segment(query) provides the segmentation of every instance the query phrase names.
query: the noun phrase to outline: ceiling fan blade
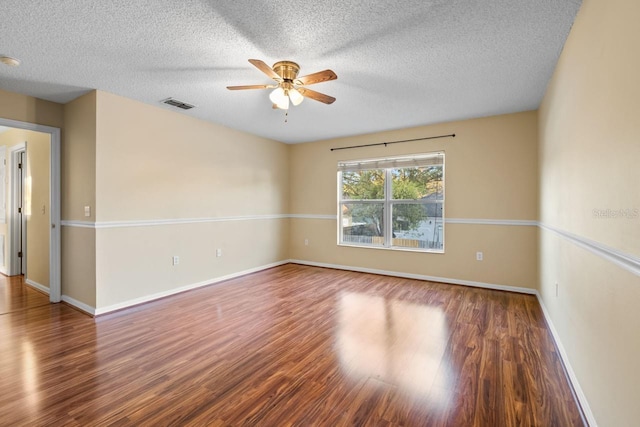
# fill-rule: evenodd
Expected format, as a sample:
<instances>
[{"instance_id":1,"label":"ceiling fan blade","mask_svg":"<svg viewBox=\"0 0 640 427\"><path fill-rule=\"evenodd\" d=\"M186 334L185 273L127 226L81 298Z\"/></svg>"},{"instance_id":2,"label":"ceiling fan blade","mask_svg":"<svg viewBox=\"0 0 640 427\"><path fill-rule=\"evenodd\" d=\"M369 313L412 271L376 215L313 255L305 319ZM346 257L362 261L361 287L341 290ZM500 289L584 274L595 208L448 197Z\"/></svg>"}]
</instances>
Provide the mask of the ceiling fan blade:
<instances>
[{"instance_id":1,"label":"ceiling fan blade","mask_svg":"<svg viewBox=\"0 0 640 427\"><path fill-rule=\"evenodd\" d=\"M311 99L327 104L331 104L337 99L335 98L318 92L305 88L297 88L298 91L304 96Z\"/></svg>"},{"instance_id":2,"label":"ceiling fan blade","mask_svg":"<svg viewBox=\"0 0 640 427\"><path fill-rule=\"evenodd\" d=\"M303 85L309 85L323 82L337 79L337 76L332 70L328 69L327 70L321 71L297 78L295 81L296 84Z\"/></svg>"},{"instance_id":3,"label":"ceiling fan blade","mask_svg":"<svg viewBox=\"0 0 640 427\"><path fill-rule=\"evenodd\" d=\"M265 89L277 87L277 85L241 85L239 86L227 86L227 89L232 90L238 90L257 89Z\"/></svg>"},{"instance_id":4,"label":"ceiling fan blade","mask_svg":"<svg viewBox=\"0 0 640 427\"><path fill-rule=\"evenodd\" d=\"M249 59L248 61L257 68L265 74L271 78L277 81L281 81L282 79L275 71L264 62L260 60L256 59Z\"/></svg>"}]
</instances>

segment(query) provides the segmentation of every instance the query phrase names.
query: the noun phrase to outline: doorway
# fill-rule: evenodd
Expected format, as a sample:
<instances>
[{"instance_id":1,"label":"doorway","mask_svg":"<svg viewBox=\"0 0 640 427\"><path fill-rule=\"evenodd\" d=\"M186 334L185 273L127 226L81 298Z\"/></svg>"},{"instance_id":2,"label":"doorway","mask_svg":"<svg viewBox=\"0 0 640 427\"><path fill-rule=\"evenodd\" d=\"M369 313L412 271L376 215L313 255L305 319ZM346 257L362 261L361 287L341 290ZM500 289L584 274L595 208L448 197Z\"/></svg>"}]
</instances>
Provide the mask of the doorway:
<instances>
[{"instance_id":1,"label":"doorway","mask_svg":"<svg viewBox=\"0 0 640 427\"><path fill-rule=\"evenodd\" d=\"M45 194L41 196L37 205L32 204L30 176L25 175L27 167L28 144L18 144L10 147L10 154L7 158L7 164L11 169L8 174L11 181L9 188L12 193L8 199L9 205L7 211L7 225L9 249L6 254L7 275L25 274L30 270L27 254L27 217L37 215L41 222L41 233L48 237L45 247L48 251L48 275L48 287L41 289L49 294L50 302L61 302L60 262L60 129L47 126L0 118L0 126L48 134L49 140L48 159L44 160L48 163L48 188L44 188Z\"/></svg>"},{"instance_id":2,"label":"doorway","mask_svg":"<svg viewBox=\"0 0 640 427\"><path fill-rule=\"evenodd\" d=\"M11 237L11 250L9 251L10 275L26 275L26 270L27 252L26 248L27 240L27 225L25 208L26 152L25 144L23 143L11 148L11 166L12 175L10 179L11 184L12 204L12 211L9 234Z\"/></svg>"}]
</instances>

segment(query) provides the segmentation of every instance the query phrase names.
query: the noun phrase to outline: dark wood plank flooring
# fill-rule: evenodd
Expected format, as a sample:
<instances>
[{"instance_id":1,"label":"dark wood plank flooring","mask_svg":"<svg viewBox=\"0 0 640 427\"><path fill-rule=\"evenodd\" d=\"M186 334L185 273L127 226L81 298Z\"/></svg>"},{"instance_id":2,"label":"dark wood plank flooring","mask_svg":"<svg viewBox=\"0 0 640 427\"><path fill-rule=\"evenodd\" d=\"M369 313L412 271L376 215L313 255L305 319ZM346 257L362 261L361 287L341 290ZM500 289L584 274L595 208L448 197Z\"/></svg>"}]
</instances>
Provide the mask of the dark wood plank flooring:
<instances>
[{"instance_id":1,"label":"dark wood plank flooring","mask_svg":"<svg viewBox=\"0 0 640 427\"><path fill-rule=\"evenodd\" d=\"M533 296L290 264L93 319L63 304L46 304L46 297L6 277L0 285L0 426L496 426L579 426L584 425L537 301Z\"/></svg>"},{"instance_id":2,"label":"dark wood plank flooring","mask_svg":"<svg viewBox=\"0 0 640 427\"><path fill-rule=\"evenodd\" d=\"M49 297L46 295L24 284L24 275L8 277L0 274L0 315L47 305L49 304Z\"/></svg>"}]
</instances>

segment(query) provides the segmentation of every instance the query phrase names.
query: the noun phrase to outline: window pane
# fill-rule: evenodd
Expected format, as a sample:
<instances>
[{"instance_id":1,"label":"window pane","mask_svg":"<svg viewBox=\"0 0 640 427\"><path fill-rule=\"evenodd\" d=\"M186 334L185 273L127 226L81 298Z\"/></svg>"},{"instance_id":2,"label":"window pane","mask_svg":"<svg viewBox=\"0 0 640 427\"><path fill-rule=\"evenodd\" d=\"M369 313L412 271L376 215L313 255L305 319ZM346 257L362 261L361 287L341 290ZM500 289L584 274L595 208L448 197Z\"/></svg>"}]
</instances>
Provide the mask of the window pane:
<instances>
[{"instance_id":1,"label":"window pane","mask_svg":"<svg viewBox=\"0 0 640 427\"><path fill-rule=\"evenodd\" d=\"M392 245L402 247L428 249L443 249L443 219L442 215L443 203L435 203L396 204L392 205Z\"/></svg>"},{"instance_id":2,"label":"window pane","mask_svg":"<svg viewBox=\"0 0 640 427\"><path fill-rule=\"evenodd\" d=\"M355 160L338 163L339 192L338 203L340 208L339 217L340 244L362 245L397 249L402 248L433 252L444 252L444 221L443 217L444 197L444 153L428 153L421 155L401 156L378 159Z\"/></svg>"},{"instance_id":3,"label":"window pane","mask_svg":"<svg viewBox=\"0 0 640 427\"><path fill-rule=\"evenodd\" d=\"M383 245L384 241L383 232L384 228L383 221L383 203L346 203L341 205L342 213L342 229L343 243L363 244L374 245Z\"/></svg>"},{"instance_id":4,"label":"window pane","mask_svg":"<svg viewBox=\"0 0 640 427\"><path fill-rule=\"evenodd\" d=\"M385 172L381 169L376 170L348 171L342 173L342 200L384 200L384 190Z\"/></svg>"},{"instance_id":5,"label":"window pane","mask_svg":"<svg viewBox=\"0 0 640 427\"><path fill-rule=\"evenodd\" d=\"M437 166L392 169L391 174L392 174L393 200L443 200L443 174L442 165Z\"/></svg>"}]
</instances>

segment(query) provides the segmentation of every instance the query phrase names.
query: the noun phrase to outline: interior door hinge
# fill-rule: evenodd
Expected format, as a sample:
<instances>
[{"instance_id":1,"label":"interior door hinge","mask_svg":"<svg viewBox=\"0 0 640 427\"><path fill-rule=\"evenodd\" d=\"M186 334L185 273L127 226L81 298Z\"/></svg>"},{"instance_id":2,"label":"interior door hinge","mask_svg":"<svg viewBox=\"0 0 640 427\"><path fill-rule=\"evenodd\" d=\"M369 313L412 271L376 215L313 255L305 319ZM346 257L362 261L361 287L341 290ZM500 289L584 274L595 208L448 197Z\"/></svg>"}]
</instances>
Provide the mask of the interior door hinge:
<instances>
[{"instance_id":1,"label":"interior door hinge","mask_svg":"<svg viewBox=\"0 0 640 427\"><path fill-rule=\"evenodd\" d=\"M18 169L22 169L22 163L18 163Z\"/></svg>"},{"instance_id":2,"label":"interior door hinge","mask_svg":"<svg viewBox=\"0 0 640 427\"><path fill-rule=\"evenodd\" d=\"M18 257L21 258L22 258L23 254L21 250L19 253L18 251Z\"/></svg>"},{"instance_id":3,"label":"interior door hinge","mask_svg":"<svg viewBox=\"0 0 640 427\"><path fill-rule=\"evenodd\" d=\"M20 207L18 207L18 213L22 213L22 208Z\"/></svg>"}]
</instances>

